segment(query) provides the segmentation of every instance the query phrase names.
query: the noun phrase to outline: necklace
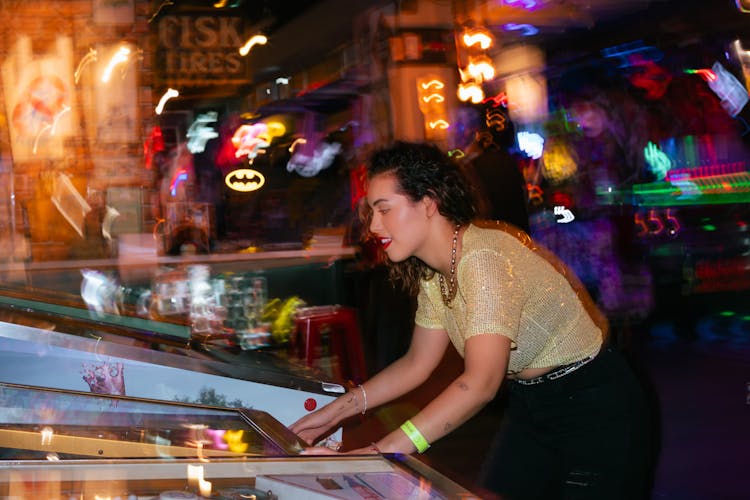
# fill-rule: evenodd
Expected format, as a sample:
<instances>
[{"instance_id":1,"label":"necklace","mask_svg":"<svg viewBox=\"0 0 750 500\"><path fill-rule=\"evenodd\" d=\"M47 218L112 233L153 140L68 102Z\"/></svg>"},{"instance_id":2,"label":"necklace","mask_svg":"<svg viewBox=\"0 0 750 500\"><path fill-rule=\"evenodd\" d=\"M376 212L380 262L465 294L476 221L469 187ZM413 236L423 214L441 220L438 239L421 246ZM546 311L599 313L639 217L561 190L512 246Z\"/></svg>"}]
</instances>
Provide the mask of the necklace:
<instances>
[{"instance_id":1,"label":"necklace","mask_svg":"<svg viewBox=\"0 0 750 500\"><path fill-rule=\"evenodd\" d=\"M442 299L445 305L449 307L457 291L457 283L455 278L457 245L459 230L461 226L457 224L454 231L452 244L451 259L447 289L446 288L445 279L442 273L439 273L439 282Z\"/></svg>"}]
</instances>

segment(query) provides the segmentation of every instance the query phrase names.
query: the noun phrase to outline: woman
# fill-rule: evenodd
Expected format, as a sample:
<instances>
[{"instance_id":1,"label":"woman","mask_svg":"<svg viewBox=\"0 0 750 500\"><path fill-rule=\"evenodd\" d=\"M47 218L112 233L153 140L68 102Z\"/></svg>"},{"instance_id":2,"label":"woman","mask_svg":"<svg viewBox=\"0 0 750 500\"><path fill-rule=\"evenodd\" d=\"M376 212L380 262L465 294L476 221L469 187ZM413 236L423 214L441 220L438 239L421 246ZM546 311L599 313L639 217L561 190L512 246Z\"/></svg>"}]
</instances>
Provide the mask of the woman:
<instances>
[{"instance_id":1,"label":"woman","mask_svg":"<svg viewBox=\"0 0 750 500\"><path fill-rule=\"evenodd\" d=\"M507 498L639 498L644 484L646 459L644 405L639 386L617 353L602 348L607 324L570 273L535 245L525 233L494 221L490 227L472 220L475 214L468 185L458 169L439 149L428 145L398 143L373 155L368 172L369 229L379 240L391 264L391 273L419 298L413 337L408 352L366 383L292 425L292 430L311 443L344 419L397 398L423 383L437 366L450 342L464 358L464 372L409 421L368 448L352 452L419 452L472 417L494 397L504 380L509 379L510 397L507 425L484 485ZM323 448L310 448L307 453L325 453Z\"/></svg>"}]
</instances>

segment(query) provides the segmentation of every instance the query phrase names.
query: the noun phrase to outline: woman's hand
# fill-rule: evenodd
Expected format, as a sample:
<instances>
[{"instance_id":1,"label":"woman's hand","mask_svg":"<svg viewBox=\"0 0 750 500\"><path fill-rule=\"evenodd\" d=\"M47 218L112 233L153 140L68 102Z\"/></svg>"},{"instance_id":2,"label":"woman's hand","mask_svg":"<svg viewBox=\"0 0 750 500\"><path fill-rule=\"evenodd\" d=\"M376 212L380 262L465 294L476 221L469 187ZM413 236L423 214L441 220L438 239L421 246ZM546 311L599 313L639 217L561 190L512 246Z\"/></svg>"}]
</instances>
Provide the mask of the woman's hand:
<instances>
[{"instance_id":1,"label":"woman's hand","mask_svg":"<svg viewBox=\"0 0 750 500\"><path fill-rule=\"evenodd\" d=\"M304 441L309 444L313 443L327 431L331 429L339 420L333 410L332 412L331 405L327 405L320 409L301 418L290 426L290 430L296 434Z\"/></svg>"},{"instance_id":2,"label":"woman's hand","mask_svg":"<svg viewBox=\"0 0 750 500\"><path fill-rule=\"evenodd\" d=\"M348 451L343 453L336 450L333 450L327 447L319 446L311 447L307 448L300 453L303 455L366 455L379 454L380 452L376 446L373 444L369 446Z\"/></svg>"}]
</instances>

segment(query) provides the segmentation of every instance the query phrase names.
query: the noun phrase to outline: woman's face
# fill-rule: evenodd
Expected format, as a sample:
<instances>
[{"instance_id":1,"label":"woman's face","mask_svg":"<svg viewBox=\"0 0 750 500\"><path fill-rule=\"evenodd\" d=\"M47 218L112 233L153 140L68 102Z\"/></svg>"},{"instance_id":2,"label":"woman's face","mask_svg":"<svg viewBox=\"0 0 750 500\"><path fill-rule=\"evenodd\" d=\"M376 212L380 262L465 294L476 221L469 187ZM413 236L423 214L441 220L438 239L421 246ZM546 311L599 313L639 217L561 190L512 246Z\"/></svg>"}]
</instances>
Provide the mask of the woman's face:
<instances>
[{"instance_id":1,"label":"woman's face","mask_svg":"<svg viewBox=\"0 0 750 500\"><path fill-rule=\"evenodd\" d=\"M368 204L372 210L372 218L369 229L376 237L391 261L400 262L412 256L419 256L421 248L426 240L427 232L427 205L422 201L413 202L406 195L399 193L397 179L392 175L387 173L375 176L370 180L367 197Z\"/></svg>"},{"instance_id":2,"label":"woman's face","mask_svg":"<svg viewBox=\"0 0 750 500\"><path fill-rule=\"evenodd\" d=\"M580 125L583 135L590 138L595 138L602 134L606 126L606 116L604 110L597 105L587 101L580 101L573 104L570 110L574 120Z\"/></svg>"}]
</instances>

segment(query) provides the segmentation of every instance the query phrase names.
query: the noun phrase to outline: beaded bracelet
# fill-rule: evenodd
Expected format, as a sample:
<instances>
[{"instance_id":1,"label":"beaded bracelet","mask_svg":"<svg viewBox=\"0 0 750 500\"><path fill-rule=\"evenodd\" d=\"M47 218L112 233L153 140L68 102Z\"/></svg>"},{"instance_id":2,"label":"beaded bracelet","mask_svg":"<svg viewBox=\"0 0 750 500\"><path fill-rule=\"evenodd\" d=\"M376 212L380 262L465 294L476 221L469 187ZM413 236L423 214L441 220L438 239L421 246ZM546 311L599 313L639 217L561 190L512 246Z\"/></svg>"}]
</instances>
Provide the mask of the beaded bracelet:
<instances>
[{"instance_id":1,"label":"beaded bracelet","mask_svg":"<svg viewBox=\"0 0 750 500\"><path fill-rule=\"evenodd\" d=\"M403 431L416 447L417 450L420 454L427 450L430 446L429 442L427 441L421 433L411 421L408 420L402 424L400 428Z\"/></svg>"}]
</instances>

